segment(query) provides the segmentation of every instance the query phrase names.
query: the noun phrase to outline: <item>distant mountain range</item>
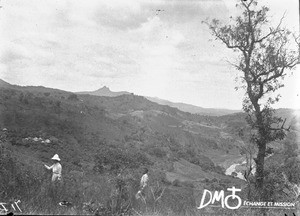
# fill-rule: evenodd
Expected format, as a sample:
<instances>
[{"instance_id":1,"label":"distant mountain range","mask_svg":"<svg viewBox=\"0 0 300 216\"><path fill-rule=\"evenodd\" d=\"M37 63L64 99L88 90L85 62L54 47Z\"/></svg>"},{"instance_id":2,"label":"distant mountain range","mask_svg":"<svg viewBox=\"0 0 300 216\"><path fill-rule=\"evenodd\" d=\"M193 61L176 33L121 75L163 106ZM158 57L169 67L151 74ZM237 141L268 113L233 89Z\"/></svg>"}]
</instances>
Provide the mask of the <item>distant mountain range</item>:
<instances>
[{"instance_id":1,"label":"distant mountain range","mask_svg":"<svg viewBox=\"0 0 300 216\"><path fill-rule=\"evenodd\" d=\"M220 116L234 113L241 112L240 110L219 109L215 108L205 108L189 104L181 103L177 103L162 99L155 97L153 97L143 96L147 99L153 102L157 103L161 105L165 105L176 108L182 111L187 112L194 114L204 115L211 116ZM115 92L110 90L108 87L105 86L95 91L90 91L74 92L77 94L84 94L98 96L115 97L123 95L129 95L134 94L126 91ZM27 89L41 91L49 91L49 88L46 88L42 86L28 86L24 87L21 87ZM0 79L0 87L20 88L21 86L16 85L12 85ZM51 89L54 90L56 89Z\"/></svg>"},{"instance_id":2,"label":"distant mountain range","mask_svg":"<svg viewBox=\"0 0 300 216\"><path fill-rule=\"evenodd\" d=\"M220 109L214 108L205 108L189 104L181 103L177 103L162 99L155 97L148 97L146 96L144 97L151 101L157 103L161 105L168 105L168 106L177 108L182 111L187 112L194 114L197 114L211 116L217 116L226 115L234 113L241 112L241 110ZM87 94L91 95L100 96L114 97L122 95L132 94L132 93L124 91L119 92L115 92L111 91L108 87L105 86L95 91L76 92L76 94Z\"/></svg>"},{"instance_id":3,"label":"distant mountain range","mask_svg":"<svg viewBox=\"0 0 300 216\"><path fill-rule=\"evenodd\" d=\"M182 111L187 112L194 114L206 115L211 116L218 116L231 114L241 112L241 110L236 110L212 108L205 108L193 105L182 103L176 103L166 100L161 99L156 97L145 97L149 100L153 102L155 102L162 105L166 105L177 108Z\"/></svg>"}]
</instances>

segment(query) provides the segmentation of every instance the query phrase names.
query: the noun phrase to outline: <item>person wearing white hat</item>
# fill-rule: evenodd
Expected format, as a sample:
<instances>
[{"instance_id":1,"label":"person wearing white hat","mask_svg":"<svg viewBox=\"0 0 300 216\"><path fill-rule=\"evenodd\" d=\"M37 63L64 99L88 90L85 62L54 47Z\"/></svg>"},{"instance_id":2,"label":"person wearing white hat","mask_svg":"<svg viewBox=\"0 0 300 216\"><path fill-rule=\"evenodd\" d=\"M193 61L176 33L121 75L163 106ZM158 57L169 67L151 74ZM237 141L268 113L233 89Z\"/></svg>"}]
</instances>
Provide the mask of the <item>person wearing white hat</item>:
<instances>
[{"instance_id":1,"label":"person wearing white hat","mask_svg":"<svg viewBox=\"0 0 300 216\"><path fill-rule=\"evenodd\" d=\"M52 170L53 174L52 175L52 182L61 181L62 166L61 165L59 162L60 162L60 158L59 158L58 154L56 154L51 158L54 162L55 163L51 166L50 167L46 165L45 166L48 170Z\"/></svg>"}]
</instances>

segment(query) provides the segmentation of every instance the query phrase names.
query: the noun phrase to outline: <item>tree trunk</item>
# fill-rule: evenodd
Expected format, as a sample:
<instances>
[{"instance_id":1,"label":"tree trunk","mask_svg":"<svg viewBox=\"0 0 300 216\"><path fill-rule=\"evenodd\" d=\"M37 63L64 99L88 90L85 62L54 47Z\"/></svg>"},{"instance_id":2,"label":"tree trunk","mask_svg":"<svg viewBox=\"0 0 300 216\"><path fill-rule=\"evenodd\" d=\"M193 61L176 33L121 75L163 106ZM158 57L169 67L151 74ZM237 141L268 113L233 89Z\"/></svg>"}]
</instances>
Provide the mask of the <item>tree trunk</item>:
<instances>
[{"instance_id":1,"label":"tree trunk","mask_svg":"<svg viewBox=\"0 0 300 216\"><path fill-rule=\"evenodd\" d=\"M256 186L257 190L259 193L259 198L262 202L264 198L263 194L264 178L264 163L266 147L266 143L260 143L258 147L258 152L256 162Z\"/></svg>"},{"instance_id":2,"label":"tree trunk","mask_svg":"<svg viewBox=\"0 0 300 216\"><path fill-rule=\"evenodd\" d=\"M264 164L266 147L266 143L264 141L263 143L259 143L258 150L258 152L256 162L256 191L258 192L259 198L258 196L259 201L266 201L266 197L264 191ZM267 210L263 208L262 207L259 214L263 216L266 216L267 214Z\"/></svg>"}]
</instances>

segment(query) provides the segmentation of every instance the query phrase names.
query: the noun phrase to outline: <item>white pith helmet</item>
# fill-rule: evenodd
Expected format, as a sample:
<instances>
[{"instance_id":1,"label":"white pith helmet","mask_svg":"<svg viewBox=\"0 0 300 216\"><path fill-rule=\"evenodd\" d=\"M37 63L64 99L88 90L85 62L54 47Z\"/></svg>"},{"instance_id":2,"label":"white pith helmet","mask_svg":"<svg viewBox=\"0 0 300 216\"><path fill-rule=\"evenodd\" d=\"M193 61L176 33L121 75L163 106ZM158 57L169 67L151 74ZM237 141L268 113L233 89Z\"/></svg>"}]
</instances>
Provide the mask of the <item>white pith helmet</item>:
<instances>
[{"instance_id":1,"label":"white pith helmet","mask_svg":"<svg viewBox=\"0 0 300 216\"><path fill-rule=\"evenodd\" d=\"M56 154L50 159L60 161L60 159L58 155L59 154Z\"/></svg>"}]
</instances>

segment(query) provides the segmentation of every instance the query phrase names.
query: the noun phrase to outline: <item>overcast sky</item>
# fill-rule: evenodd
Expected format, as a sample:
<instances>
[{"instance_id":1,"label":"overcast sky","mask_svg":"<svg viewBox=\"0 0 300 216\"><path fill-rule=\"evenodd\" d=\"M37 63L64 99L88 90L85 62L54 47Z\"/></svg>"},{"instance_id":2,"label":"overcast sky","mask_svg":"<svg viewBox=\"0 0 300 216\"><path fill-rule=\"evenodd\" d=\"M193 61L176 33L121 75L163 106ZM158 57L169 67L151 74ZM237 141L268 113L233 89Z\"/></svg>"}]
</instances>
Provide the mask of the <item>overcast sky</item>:
<instances>
[{"instance_id":1,"label":"overcast sky","mask_svg":"<svg viewBox=\"0 0 300 216\"><path fill-rule=\"evenodd\" d=\"M2 0L0 12L0 78L12 84L25 85L38 85L70 91L92 91L107 85L112 91L128 91L138 95L158 97L176 102L182 102L205 107L241 109L243 92L234 90L236 73L227 62L233 59L232 53L220 43L213 41L207 27L201 22L207 18L217 18L225 21L229 17L235 15L239 12L235 9L236 0L103 0L42 0ZM298 0L273 1L259 0L258 2L270 7L270 18L275 25L286 12L284 24L294 31L298 31ZM286 86L281 92L282 98L277 107L300 108L299 87L300 76L298 66L298 73L295 71L293 76L286 79Z\"/></svg>"}]
</instances>

